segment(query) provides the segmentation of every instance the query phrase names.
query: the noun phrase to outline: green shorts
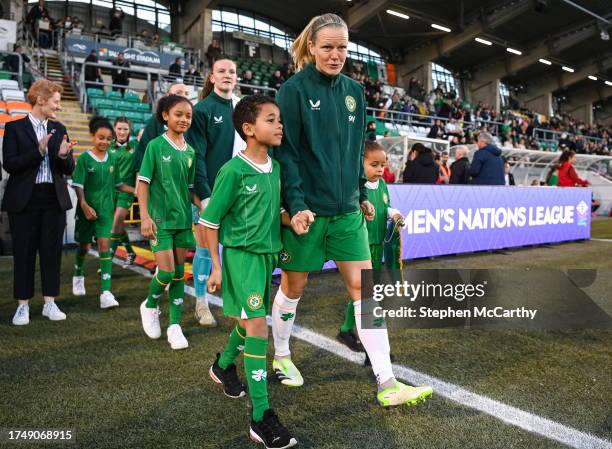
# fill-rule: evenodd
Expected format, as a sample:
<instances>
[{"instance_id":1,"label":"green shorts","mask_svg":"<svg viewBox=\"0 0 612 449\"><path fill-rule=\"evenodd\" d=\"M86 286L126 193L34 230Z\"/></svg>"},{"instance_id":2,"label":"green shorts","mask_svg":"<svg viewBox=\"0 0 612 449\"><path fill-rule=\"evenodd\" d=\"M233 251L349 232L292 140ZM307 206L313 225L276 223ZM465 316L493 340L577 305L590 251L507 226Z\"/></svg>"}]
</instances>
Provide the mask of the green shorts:
<instances>
[{"instance_id":1,"label":"green shorts","mask_svg":"<svg viewBox=\"0 0 612 449\"><path fill-rule=\"evenodd\" d=\"M112 215L104 215L100 216L95 220L88 220L81 214L77 213L75 216L75 223L74 238L77 243L93 243L94 239L105 238L111 238L112 227L114 218Z\"/></svg>"},{"instance_id":2,"label":"green shorts","mask_svg":"<svg viewBox=\"0 0 612 449\"><path fill-rule=\"evenodd\" d=\"M377 270L382 268L383 250L384 248L382 243L380 244L370 244L369 246L371 258L372 265L372 269Z\"/></svg>"},{"instance_id":3,"label":"green shorts","mask_svg":"<svg viewBox=\"0 0 612 449\"><path fill-rule=\"evenodd\" d=\"M130 193L124 192L117 192L115 195L115 208L119 208L120 207L126 209L130 209L134 201L134 195Z\"/></svg>"},{"instance_id":4,"label":"green shorts","mask_svg":"<svg viewBox=\"0 0 612 449\"><path fill-rule=\"evenodd\" d=\"M195 242L192 229L159 229L158 227L156 239L150 241L151 249L155 252L169 250L176 248L191 248L195 247Z\"/></svg>"},{"instance_id":5,"label":"green shorts","mask_svg":"<svg viewBox=\"0 0 612 449\"><path fill-rule=\"evenodd\" d=\"M278 259L278 254L258 254L238 249L224 247L222 257L222 292L224 315L238 317L244 319L264 317L270 313L270 287L272 275Z\"/></svg>"},{"instance_id":6,"label":"green shorts","mask_svg":"<svg viewBox=\"0 0 612 449\"><path fill-rule=\"evenodd\" d=\"M340 261L364 261L370 259L370 253L367 230L364 217L360 209L354 212L328 217L316 217L314 222L310 227L309 232L299 236L289 227L283 227L281 234L283 247L279 257L279 267L284 270L301 272L319 271L327 260Z\"/></svg>"}]
</instances>

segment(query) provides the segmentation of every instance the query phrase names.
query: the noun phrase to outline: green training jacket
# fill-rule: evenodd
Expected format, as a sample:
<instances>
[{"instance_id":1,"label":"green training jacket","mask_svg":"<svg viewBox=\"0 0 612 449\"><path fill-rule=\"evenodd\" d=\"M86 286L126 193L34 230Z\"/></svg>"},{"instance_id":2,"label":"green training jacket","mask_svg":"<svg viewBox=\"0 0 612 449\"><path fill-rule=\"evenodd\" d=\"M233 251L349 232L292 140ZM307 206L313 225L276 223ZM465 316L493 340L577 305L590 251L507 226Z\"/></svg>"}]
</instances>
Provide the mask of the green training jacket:
<instances>
[{"instance_id":1,"label":"green training jacket","mask_svg":"<svg viewBox=\"0 0 612 449\"><path fill-rule=\"evenodd\" d=\"M276 98L280 107L284 130L283 142L274 151L274 156L281 165L284 204L292 216L302 210L309 209L321 216L332 216L358 210L360 201L367 200L366 180L363 170L363 158L366 114L363 86L343 74L332 77L320 73L313 64L309 64L281 86Z\"/></svg>"},{"instance_id":2,"label":"green training jacket","mask_svg":"<svg viewBox=\"0 0 612 449\"><path fill-rule=\"evenodd\" d=\"M153 139L164 133L166 129L164 124L160 123L157 119L156 114L153 114L147 122L144 130L135 152L133 160L133 168L134 174L139 172L148 143Z\"/></svg>"},{"instance_id":3,"label":"green training jacket","mask_svg":"<svg viewBox=\"0 0 612 449\"><path fill-rule=\"evenodd\" d=\"M197 103L195 107L191 126L185 135L186 140L195 150L196 169L194 186L194 190L201 200L209 198L219 169L232 158L235 133L232 117L233 111L232 99L223 99L213 91L206 98Z\"/></svg>"}]
</instances>

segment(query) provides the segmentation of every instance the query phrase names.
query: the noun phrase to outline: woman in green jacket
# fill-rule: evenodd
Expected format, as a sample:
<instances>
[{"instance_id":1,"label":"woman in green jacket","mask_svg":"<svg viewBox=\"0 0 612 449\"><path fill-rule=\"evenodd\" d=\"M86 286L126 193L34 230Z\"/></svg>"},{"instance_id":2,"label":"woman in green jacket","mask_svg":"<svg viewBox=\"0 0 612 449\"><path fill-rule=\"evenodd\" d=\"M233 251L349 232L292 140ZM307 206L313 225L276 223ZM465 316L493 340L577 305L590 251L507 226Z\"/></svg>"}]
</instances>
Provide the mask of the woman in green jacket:
<instances>
[{"instance_id":1,"label":"woman in green jacket","mask_svg":"<svg viewBox=\"0 0 612 449\"><path fill-rule=\"evenodd\" d=\"M237 80L236 64L231 59L223 58L214 62L211 72L205 83L201 100L195 105L192 124L186 135L186 140L195 150L195 160L196 168L194 191L200 200L202 211L208 203L217 173L221 167L247 145L235 131L232 119L233 110L239 99L233 93ZM196 244L196 251L193 261L193 275L196 298L195 317L202 326L216 326L216 321L209 308L206 285L212 266L204 235L204 226L199 225L200 211L194 206L194 217Z\"/></svg>"},{"instance_id":2,"label":"woman in green jacket","mask_svg":"<svg viewBox=\"0 0 612 449\"><path fill-rule=\"evenodd\" d=\"M353 303L358 335L368 355L378 382L378 402L384 406L418 403L432 394L431 387L410 387L395 380L390 359L390 350L386 326L368 329L361 322L361 270L372 269L365 219L374 219L374 208L367 198L363 165L366 114L363 86L340 73L346 60L349 40L347 24L336 14L323 14L312 19L292 45L292 54L298 73L283 84L277 96L284 126L283 144L275 150L275 157L281 164L284 208L288 211L294 228L299 234L287 227L282 230L283 249L279 257L282 270L281 284L274 301L272 316L275 350L274 371L281 383L290 386L302 386L303 378L290 358L289 341L298 302L307 283L308 272L320 270L327 259L335 261Z\"/></svg>"}]
</instances>

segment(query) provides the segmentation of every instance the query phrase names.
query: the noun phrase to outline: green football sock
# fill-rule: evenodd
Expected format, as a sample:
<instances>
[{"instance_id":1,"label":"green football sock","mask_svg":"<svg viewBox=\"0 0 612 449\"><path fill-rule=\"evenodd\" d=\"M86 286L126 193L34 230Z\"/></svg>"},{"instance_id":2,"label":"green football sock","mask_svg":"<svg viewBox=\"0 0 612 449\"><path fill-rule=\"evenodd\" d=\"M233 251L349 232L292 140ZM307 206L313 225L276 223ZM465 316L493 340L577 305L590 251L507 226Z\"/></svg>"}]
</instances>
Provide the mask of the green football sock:
<instances>
[{"instance_id":1,"label":"green football sock","mask_svg":"<svg viewBox=\"0 0 612 449\"><path fill-rule=\"evenodd\" d=\"M182 264L175 267L174 277L172 279L169 289L169 325L180 324L181 320L184 296L184 265Z\"/></svg>"},{"instance_id":2,"label":"green football sock","mask_svg":"<svg viewBox=\"0 0 612 449\"><path fill-rule=\"evenodd\" d=\"M102 292L111 290L112 264L112 256L110 251L103 251L99 253L100 258L101 280L101 290Z\"/></svg>"},{"instance_id":3,"label":"green football sock","mask_svg":"<svg viewBox=\"0 0 612 449\"><path fill-rule=\"evenodd\" d=\"M75 276L83 276L84 270L83 271L85 258L87 251L79 247L76 252L74 277Z\"/></svg>"},{"instance_id":4,"label":"green football sock","mask_svg":"<svg viewBox=\"0 0 612 449\"><path fill-rule=\"evenodd\" d=\"M130 242L127 232L124 232L122 235L121 242L125 248L127 253L134 253L134 250Z\"/></svg>"},{"instance_id":5,"label":"green football sock","mask_svg":"<svg viewBox=\"0 0 612 449\"><path fill-rule=\"evenodd\" d=\"M120 233L112 233L111 236L111 253L114 255L117 248L121 243L122 234Z\"/></svg>"},{"instance_id":6,"label":"green football sock","mask_svg":"<svg viewBox=\"0 0 612 449\"><path fill-rule=\"evenodd\" d=\"M341 332L349 332L354 330L356 322L355 321L353 301L350 299L346 307L345 313L345 317L344 321L340 327Z\"/></svg>"},{"instance_id":7,"label":"green football sock","mask_svg":"<svg viewBox=\"0 0 612 449\"><path fill-rule=\"evenodd\" d=\"M157 273L151 280L149 286L149 290L146 305L147 308L156 308L159 304L160 299L166 287L171 281L174 273L157 269Z\"/></svg>"},{"instance_id":8,"label":"green football sock","mask_svg":"<svg viewBox=\"0 0 612 449\"><path fill-rule=\"evenodd\" d=\"M254 422L262 421L264 412L269 409L267 385L266 357L268 342L267 338L247 336L245 340L244 357L244 365L246 373L249 394L252 405L252 416Z\"/></svg>"},{"instance_id":9,"label":"green football sock","mask_svg":"<svg viewBox=\"0 0 612 449\"><path fill-rule=\"evenodd\" d=\"M219 365L222 369L226 369L229 365L233 363L235 359L240 353L244 348L245 343L246 331L238 323L230 334L227 344L223 352L220 357L219 361Z\"/></svg>"}]
</instances>

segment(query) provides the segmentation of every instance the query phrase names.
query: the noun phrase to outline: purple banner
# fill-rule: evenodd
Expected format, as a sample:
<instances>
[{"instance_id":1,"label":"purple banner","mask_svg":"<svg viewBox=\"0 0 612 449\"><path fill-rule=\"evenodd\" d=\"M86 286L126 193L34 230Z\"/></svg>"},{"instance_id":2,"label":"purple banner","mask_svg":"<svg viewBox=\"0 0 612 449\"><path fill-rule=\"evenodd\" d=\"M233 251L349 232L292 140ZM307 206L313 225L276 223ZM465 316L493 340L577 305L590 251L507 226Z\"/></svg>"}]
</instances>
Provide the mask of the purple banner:
<instances>
[{"instance_id":1,"label":"purple banner","mask_svg":"<svg viewBox=\"0 0 612 449\"><path fill-rule=\"evenodd\" d=\"M398 209L405 217L406 226L403 230L403 243L402 258L407 259L556 242L589 239L591 226L591 188L560 188L548 187L429 185L388 184L392 207Z\"/></svg>"}]
</instances>

